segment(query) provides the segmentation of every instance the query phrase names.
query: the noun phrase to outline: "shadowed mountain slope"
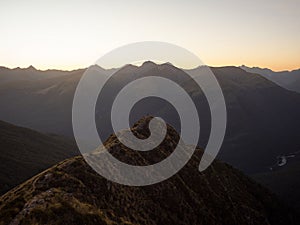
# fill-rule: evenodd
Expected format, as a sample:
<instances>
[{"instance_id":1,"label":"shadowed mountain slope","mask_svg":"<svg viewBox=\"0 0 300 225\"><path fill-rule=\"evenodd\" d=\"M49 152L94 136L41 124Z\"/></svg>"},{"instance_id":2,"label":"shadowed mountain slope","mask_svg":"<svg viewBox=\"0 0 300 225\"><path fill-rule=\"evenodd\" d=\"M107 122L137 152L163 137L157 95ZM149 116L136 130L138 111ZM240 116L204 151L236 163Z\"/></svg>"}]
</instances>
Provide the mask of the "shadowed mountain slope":
<instances>
[{"instance_id":1,"label":"shadowed mountain slope","mask_svg":"<svg viewBox=\"0 0 300 225\"><path fill-rule=\"evenodd\" d=\"M85 162L81 156L66 160L32 178L4 195L0 199L0 224L79 224L174 224L224 224L285 224L297 224L296 216L281 204L269 191L247 177L237 170L226 164L215 161L204 173L199 173L198 164L203 151L198 148L192 158L182 170L171 178L158 184L144 187L133 187L116 184L109 181L96 174ZM134 164L151 163L148 153L145 155L140 152L129 152L112 134L105 144L109 151L120 160ZM168 127L167 136L160 146L156 148L154 154L163 156L170 151L178 140L178 136L173 128ZM147 129L148 119L143 118L132 129L137 136L146 138L149 133Z\"/></svg>"},{"instance_id":2,"label":"shadowed mountain slope","mask_svg":"<svg viewBox=\"0 0 300 225\"><path fill-rule=\"evenodd\" d=\"M299 193L300 186L300 182L299 178L300 174L300 163L298 158L298 161L290 162L286 165L281 168L279 168L274 171L265 172L265 173L256 174L252 176L255 180L271 190L275 193L284 201L290 206L298 210L298 214L300 211L300 191Z\"/></svg>"},{"instance_id":3,"label":"shadowed mountain slope","mask_svg":"<svg viewBox=\"0 0 300 225\"><path fill-rule=\"evenodd\" d=\"M286 88L286 89L294 91L300 93L300 69L291 71L286 71L276 72L266 68L252 67L248 67L244 65L243 66L239 67L248 72L253 73L259 74L274 82L282 87Z\"/></svg>"},{"instance_id":4,"label":"shadowed mountain slope","mask_svg":"<svg viewBox=\"0 0 300 225\"><path fill-rule=\"evenodd\" d=\"M297 151L300 145L300 95L282 88L261 75L247 72L237 67L221 67L219 68L211 68L217 79L223 91L227 109L227 129L225 138L218 158L251 175L264 173L271 177L273 172L268 170L277 160L277 156ZM74 71L67 75L40 80L12 82L8 84L0 85L0 119L41 131L61 134L73 137L71 118L73 97L78 83L84 71ZM102 140L106 140L113 131L110 122L110 112L111 100L125 84L140 77L151 76L160 76L171 79L180 84L192 97L199 112L201 128L199 146L206 146L210 129L210 111L204 94L191 82L187 78L186 72L169 64L157 65L148 61L140 66L127 65L117 71L106 86L102 94L103 98L98 100L96 111L96 118L98 130ZM174 108L165 101L151 98L143 100L137 103L131 112L130 121L135 121L147 114L161 117L178 130L180 126L179 117ZM203 68L200 67L187 72L200 76ZM298 171L291 173L291 179L299 179ZM107 76L108 71L100 69L99 76Z\"/></svg>"},{"instance_id":5,"label":"shadowed mountain slope","mask_svg":"<svg viewBox=\"0 0 300 225\"><path fill-rule=\"evenodd\" d=\"M250 73L236 67L211 68L224 92L228 116L227 131L220 157L224 160L248 173L262 172L268 170L268 166L273 163L277 156L286 152L291 152L296 150L300 144L300 122L298 118L300 114L300 95L286 90L259 75ZM72 118L72 102L76 87L84 71L74 71L68 75L40 80L21 82L15 82L5 85L0 85L0 119L19 125L45 132L55 133L73 137L71 118ZM128 65L118 70L105 86L102 92L102 99L98 99L96 110L96 119L101 137L104 141L113 131L110 122L110 108L114 97L125 84L140 77L153 76L160 76L170 79L182 85L193 98L199 111L201 127L200 145L205 146L210 130L210 112L204 93L188 80L186 72L169 64L157 65L151 62L146 62L140 67ZM132 110L130 121L134 121L147 114L162 117L178 130L180 126L179 117L174 108L165 101L150 98L140 101ZM106 76L110 72L99 67L98 76ZM189 71L189 73L201 75L201 67Z\"/></svg>"},{"instance_id":6,"label":"shadowed mountain slope","mask_svg":"<svg viewBox=\"0 0 300 225\"><path fill-rule=\"evenodd\" d=\"M78 151L75 142L69 139L55 135L49 135L40 133L29 129L16 126L0 121L0 192L1 194L31 177L36 174L60 161L72 156L77 155Z\"/></svg>"}]
</instances>

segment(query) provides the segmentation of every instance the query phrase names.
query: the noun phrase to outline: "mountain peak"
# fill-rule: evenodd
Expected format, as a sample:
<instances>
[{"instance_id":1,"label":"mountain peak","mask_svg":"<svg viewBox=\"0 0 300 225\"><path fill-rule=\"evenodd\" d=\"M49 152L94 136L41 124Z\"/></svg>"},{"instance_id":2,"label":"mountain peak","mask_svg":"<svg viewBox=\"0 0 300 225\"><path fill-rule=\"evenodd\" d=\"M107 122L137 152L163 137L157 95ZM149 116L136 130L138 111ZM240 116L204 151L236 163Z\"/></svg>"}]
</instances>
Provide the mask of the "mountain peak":
<instances>
[{"instance_id":1,"label":"mountain peak","mask_svg":"<svg viewBox=\"0 0 300 225\"><path fill-rule=\"evenodd\" d=\"M129 164L136 165L147 165L156 163L162 160L167 156L171 154L173 150L173 146L176 146L179 140L179 136L176 130L171 126L167 123L167 132L165 138L159 146L154 149L150 151L143 152L137 152L124 146L118 139L118 137L114 134L110 136L104 144L106 146L113 146L108 151L114 156L120 160ZM140 139L147 139L150 135L157 135L160 127L154 130L150 134L149 125L150 121L155 117L152 116L144 116L133 125L130 130L136 137ZM129 130L122 130L118 132L118 136L121 137ZM102 152L104 146L100 146L95 152Z\"/></svg>"},{"instance_id":2,"label":"mountain peak","mask_svg":"<svg viewBox=\"0 0 300 225\"><path fill-rule=\"evenodd\" d=\"M36 68L32 65L31 65L27 68L25 69L29 70L36 70Z\"/></svg>"},{"instance_id":3,"label":"mountain peak","mask_svg":"<svg viewBox=\"0 0 300 225\"><path fill-rule=\"evenodd\" d=\"M152 61L148 60L149 61L145 61L141 66L142 67L150 67L165 66L171 66L175 67L174 66L172 63L168 62L163 63L159 64L156 63Z\"/></svg>"},{"instance_id":4,"label":"mountain peak","mask_svg":"<svg viewBox=\"0 0 300 225\"><path fill-rule=\"evenodd\" d=\"M158 66L157 64L151 61L145 61L141 66L141 68L150 68L148 69L153 68L154 68Z\"/></svg>"}]
</instances>

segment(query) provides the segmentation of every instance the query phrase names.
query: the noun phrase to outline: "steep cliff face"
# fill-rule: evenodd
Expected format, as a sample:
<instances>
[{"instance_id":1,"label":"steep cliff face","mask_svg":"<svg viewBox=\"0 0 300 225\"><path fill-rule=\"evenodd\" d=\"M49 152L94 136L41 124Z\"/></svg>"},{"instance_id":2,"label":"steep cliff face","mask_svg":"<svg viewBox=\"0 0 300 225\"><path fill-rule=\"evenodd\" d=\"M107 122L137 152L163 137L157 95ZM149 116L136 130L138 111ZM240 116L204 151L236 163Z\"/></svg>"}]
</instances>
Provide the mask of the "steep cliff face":
<instances>
[{"instance_id":1,"label":"steep cliff face","mask_svg":"<svg viewBox=\"0 0 300 225\"><path fill-rule=\"evenodd\" d=\"M5 194L0 199L0 224L104 224L237 224L296 224L296 219L293 213L286 208L267 190L227 164L216 161L205 171L201 173L197 169L203 151L198 148L190 161L181 171L172 177L158 184L142 187L131 187L111 182L95 173L87 163L80 156L66 160L43 172ZM114 134L104 144L110 152L120 160L134 164L151 164L170 154L179 137L173 128L168 127L167 137L153 152L137 152L131 151L122 145ZM149 134L147 126L149 118L143 118L131 130L141 138L146 138Z\"/></svg>"}]
</instances>

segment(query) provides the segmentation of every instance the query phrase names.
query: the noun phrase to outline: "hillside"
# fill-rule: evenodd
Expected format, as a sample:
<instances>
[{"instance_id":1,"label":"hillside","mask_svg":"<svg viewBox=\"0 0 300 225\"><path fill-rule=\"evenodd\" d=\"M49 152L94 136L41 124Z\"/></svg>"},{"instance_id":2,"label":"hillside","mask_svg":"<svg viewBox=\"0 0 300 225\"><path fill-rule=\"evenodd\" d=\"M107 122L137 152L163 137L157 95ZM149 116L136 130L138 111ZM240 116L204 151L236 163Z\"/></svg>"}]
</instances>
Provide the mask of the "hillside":
<instances>
[{"instance_id":1,"label":"hillside","mask_svg":"<svg viewBox=\"0 0 300 225\"><path fill-rule=\"evenodd\" d=\"M271 190L275 193L287 204L292 207L296 209L300 212L300 191L299 193L300 186L300 182L299 178L300 174L300 165L299 161L295 161L297 162L290 163L276 170L263 173L256 174L251 177Z\"/></svg>"},{"instance_id":2,"label":"hillside","mask_svg":"<svg viewBox=\"0 0 300 225\"><path fill-rule=\"evenodd\" d=\"M276 72L266 68L252 67L248 67L244 65L239 68L241 68L246 71L252 73L260 74L261 75L281 86L289 90L294 91L300 93L300 69L291 71L284 71Z\"/></svg>"},{"instance_id":3,"label":"hillside","mask_svg":"<svg viewBox=\"0 0 300 225\"><path fill-rule=\"evenodd\" d=\"M2 121L0 121L0 194L2 194L15 186L28 179L34 175L66 158L74 156L78 154L77 146L74 141L55 135L49 135L40 133L26 128L18 127Z\"/></svg>"},{"instance_id":4,"label":"hillside","mask_svg":"<svg viewBox=\"0 0 300 225\"><path fill-rule=\"evenodd\" d=\"M219 82L224 94L227 110L227 129L225 139L218 157L221 160L250 175L262 174L273 177L268 168L277 161L277 156L297 151L300 145L300 94L284 89L261 75L245 71L237 67L220 67L218 68L211 68ZM70 74L39 80L21 81L0 85L0 119L44 132L61 134L73 138L71 118L72 113L71 108L75 89L84 71L72 71ZM183 86L188 93L193 97L200 116L201 134L198 146L206 146L210 129L210 111L205 97L202 91L196 88L194 84L187 79L187 72L197 75L201 75L201 67L188 71L184 71L169 64L158 65L151 62L147 62L140 66L127 65L118 70L109 71L99 68L98 76L105 76L111 72L115 72L113 77L102 92L102 99L98 99L96 107L96 118L98 131L103 141L113 132L110 122L110 102L122 87L129 82L139 77L152 76L162 76L173 80ZM148 98L137 103L131 112L130 119L132 123L147 114L162 117L179 131L180 125L179 118L174 108L165 101L156 98ZM279 179L273 179L279 184L270 185L273 191L279 193L275 185L286 185L281 190L288 191L282 195L289 194L289 183L281 183ZM300 189L295 189L294 201L299 201ZM297 180L299 176L296 171L290 173L291 179Z\"/></svg>"},{"instance_id":5,"label":"hillside","mask_svg":"<svg viewBox=\"0 0 300 225\"><path fill-rule=\"evenodd\" d=\"M298 118L300 113L300 95L286 90L259 75L247 72L236 67L211 68L219 82L225 97L228 118L227 131L220 157L223 160L248 173L265 172L278 155L297 150L299 145L300 123ZM67 75L27 82L20 81L0 86L0 119L15 124L48 133L54 133L64 135L72 138L73 134L71 121L73 96L77 85L84 71L74 71ZM152 76L162 76L181 84L194 99L200 115L201 131L199 146L205 146L208 138L210 127L210 112L203 92L194 90L195 86L188 81L186 72L169 64L157 65L149 61L140 66L127 65L116 71L99 69L98 76L105 76L109 73L115 72L113 77L102 92L102 99L98 99L96 110L97 125L101 130L100 135L104 141L113 131L110 124L110 114L111 100L125 84L139 77ZM131 121L135 121L142 116L148 114L162 117L178 130L180 125L177 114L172 106L165 101L149 98L138 103L131 112ZM201 67L188 72L201 75Z\"/></svg>"},{"instance_id":6,"label":"hillside","mask_svg":"<svg viewBox=\"0 0 300 225\"><path fill-rule=\"evenodd\" d=\"M198 164L202 153L202 149L197 149L195 154L186 166L177 174L171 178L161 183L144 187L133 187L121 185L108 181L95 173L85 162L81 156L66 160L43 172L8 192L0 198L0 224L53 224L79 224L175 224L260 224L297 224L295 214L285 207L267 190L247 177L237 170L226 164L216 161L203 173L198 173ZM149 153L144 154L135 152L130 152L112 134L105 144L110 152L123 161L135 164L144 163L149 163ZM163 156L171 150L174 143L179 139L173 128L168 127L167 135L163 143L154 150L156 156ZM146 128L149 119L143 119L133 128L133 132L140 137L146 137L149 133Z\"/></svg>"}]
</instances>

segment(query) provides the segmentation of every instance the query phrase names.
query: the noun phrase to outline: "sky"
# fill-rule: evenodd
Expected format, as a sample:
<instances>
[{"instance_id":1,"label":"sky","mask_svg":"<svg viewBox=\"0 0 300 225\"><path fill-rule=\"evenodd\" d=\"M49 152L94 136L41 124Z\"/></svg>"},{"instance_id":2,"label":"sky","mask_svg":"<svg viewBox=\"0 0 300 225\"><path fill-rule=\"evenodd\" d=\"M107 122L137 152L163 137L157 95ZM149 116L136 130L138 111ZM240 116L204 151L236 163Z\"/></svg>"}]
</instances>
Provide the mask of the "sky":
<instances>
[{"instance_id":1,"label":"sky","mask_svg":"<svg viewBox=\"0 0 300 225\"><path fill-rule=\"evenodd\" d=\"M92 64L105 53L122 45L142 41L162 41L178 45L189 50L194 53L206 64L211 66L242 65L270 68L276 71L289 70L300 68L300 0L253 0L249 1L237 0L153 0L149 1L139 0L59 0L30 0L22 1L12 0L6 1L0 0L0 65L12 68L33 66L39 69L48 69L52 68L69 70L86 67Z\"/></svg>"}]
</instances>

